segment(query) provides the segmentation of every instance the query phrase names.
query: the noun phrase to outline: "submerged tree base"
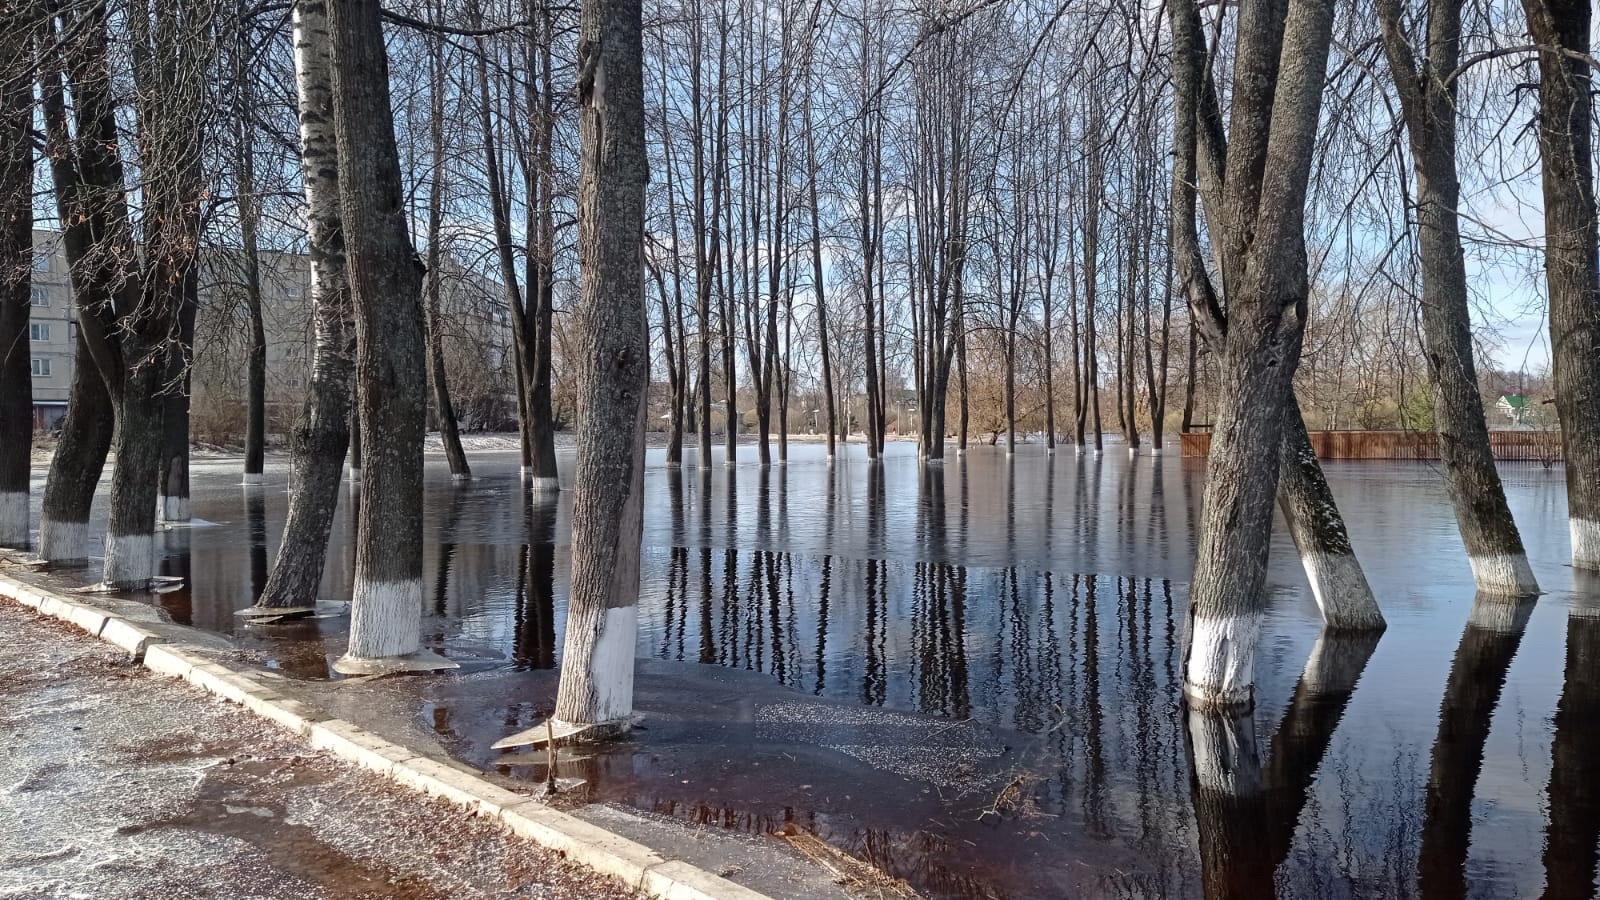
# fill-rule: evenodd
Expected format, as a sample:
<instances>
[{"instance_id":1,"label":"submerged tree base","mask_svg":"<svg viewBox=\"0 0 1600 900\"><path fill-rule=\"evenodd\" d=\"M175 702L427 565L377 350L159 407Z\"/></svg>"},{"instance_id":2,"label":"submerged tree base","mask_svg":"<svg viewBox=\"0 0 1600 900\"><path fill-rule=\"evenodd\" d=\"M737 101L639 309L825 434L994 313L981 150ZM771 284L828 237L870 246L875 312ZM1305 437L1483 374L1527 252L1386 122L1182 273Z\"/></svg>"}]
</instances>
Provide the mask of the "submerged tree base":
<instances>
[{"instance_id":1,"label":"submerged tree base","mask_svg":"<svg viewBox=\"0 0 1600 900\"><path fill-rule=\"evenodd\" d=\"M241 618L262 619L301 618L311 616L317 612L317 606L289 606L283 607L261 606L253 606L236 611L234 615Z\"/></svg>"},{"instance_id":2,"label":"submerged tree base","mask_svg":"<svg viewBox=\"0 0 1600 900\"><path fill-rule=\"evenodd\" d=\"M1379 608L1369 583L1357 558L1350 552L1313 552L1301 553L1301 562L1326 627L1340 631L1384 631L1386 622Z\"/></svg>"},{"instance_id":3,"label":"submerged tree base","mask_svg":"<svg viewBox=\"0 0 1600 900\"><path fill-rule=\"evenodd\" d=\"M1184 694L1190 708L1197 711L1247 711L1253 707L1253 658L1260 634L1261 616L1255 612L1222 618L1198 617L1192 618L1189 650L1184 686Z\"/></svg>"},{"instance_id":4,"label":"submerged tree base","mask_svg":"<svg viewBox=\"0 0 1600 900\"><path fill-rule=\"evenodd\" d=\"M1572 553L1572 565L1577 569L1593 571L1600 571L1600 521L1589 520L1573 517L1570 521L1570 529Z\"/></svg>"},{"instance_id":5,"label":"submerged tree base","mask_svg":"<svg viewBox=\"0 0 1600 900\"><path fill-rule=\"evenodd\" d=\"M363 658L346 655L335 661L332 667L335 672L348 676L430 672L460 668L459 664L443 656L428 650L420 650L403 656L375 658Z\"/></svg>"},{"instance_id":6,"label":"submerged tree base","mask_svg":"<svg viewBox=\"0 0 1600 900\"><path fill-rule=\"evenodd\" d=\"M1504 553L1506 554L1469 555L1469 563L1473 573L1475 586L1479 593L1503 597L1525 597L1537 595L1541 592L1525 553Z\"/></svg>"},{"instance_id":7,"label":"submerged tree base","mask_svg":"<svg viewBox=\"0 0 1600 900\"><path fill-rule=\"evenodd\" d=\"M528 746L542 746L550 742L563 743L595 742L615 739L629 733L641 718L637 716L629 716L618 720L602 723L572 723L552 718L494 743L490 747L497 750Z\"/></svg>"},{"instance_id":8,"label":"submerged tree base","mask_svg":"<svg viewBox=\"0 0 1600 900\"><path fill-rule=\"evenodd\" d=\"M87 522L70 522L53 519L47 515L41 518L39 547L38 551L41 558L54 565L65 566L80 566L88 564L88 556L86 549L89 527Z\"/></svg>"}]
</instances>

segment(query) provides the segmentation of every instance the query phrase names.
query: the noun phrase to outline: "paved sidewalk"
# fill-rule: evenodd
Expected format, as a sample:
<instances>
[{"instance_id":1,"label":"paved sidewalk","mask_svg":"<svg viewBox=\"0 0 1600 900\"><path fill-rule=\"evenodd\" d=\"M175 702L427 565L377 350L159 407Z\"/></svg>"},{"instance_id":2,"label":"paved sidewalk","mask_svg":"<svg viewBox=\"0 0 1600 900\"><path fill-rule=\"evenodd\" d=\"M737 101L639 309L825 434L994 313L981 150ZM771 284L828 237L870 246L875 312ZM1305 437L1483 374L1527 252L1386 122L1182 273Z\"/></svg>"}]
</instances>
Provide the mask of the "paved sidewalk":
<instances>
[{"instance_id":1,"label":"paved sidewalk","mask_svg":"<svg viewBox=\"0 0 1600 900\"><path fill-rule=\"evenodd\" d=\"M100 897L150 898L472 898L476 897L609 898L633 896L619 884L575 866L447 803L433 801L316 751L274 726L180 681L157 679L114 648L8 602L0 605L0 898Z\"/></svg>"}]
</instances>

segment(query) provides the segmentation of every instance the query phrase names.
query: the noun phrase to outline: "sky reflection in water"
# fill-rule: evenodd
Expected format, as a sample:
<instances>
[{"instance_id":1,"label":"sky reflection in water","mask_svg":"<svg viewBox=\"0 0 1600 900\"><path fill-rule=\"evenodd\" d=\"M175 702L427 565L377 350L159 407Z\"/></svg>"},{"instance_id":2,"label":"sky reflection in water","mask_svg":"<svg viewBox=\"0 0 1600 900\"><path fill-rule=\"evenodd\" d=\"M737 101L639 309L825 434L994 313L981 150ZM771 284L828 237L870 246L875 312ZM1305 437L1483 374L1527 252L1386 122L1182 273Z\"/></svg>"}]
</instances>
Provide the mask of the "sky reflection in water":
<instances>
[{"instance_id":1,"label":"sky reflection in water","mask_svg":"<svg viewBox=\"0 0 1600 900\"><path fill-rule=\"evenodd\" d=\"M1024 810L975 822L993 797L937 798L924 807L818 799L800 813L828 838L898 869L931 893L1040 896L1075 890L1103 894L1381 896L1592 896L1600 820L1600 635L1600 586L1568 568L1561 470L1506 467L1507 492L1546 595L1536 603L1477 602L1438 472L1426 464L1331 464L1328 475L1391 627L1381 639L1325 636L1287 538L1275 543L1254 716L1231 720L1188 718L1179 705L1183 617L1203 468L1175 455L1131 460L1115 445L1100 459L1024 446L1013 461L987 447L923 472L908 445L894 445L884 465L868 466L855 446L831 469L815 445L795 445L788 467L665 471L655 455L648 473L639 655L758 672L808 698L979 723L1008 744L996 767L1029 773ZM431 465L427 509L428 643L475 673L549 670L557 662L568 573L568 505L524 503L512 455L476 458L477 480L458 487ZM231 614L262 585L286 507L282 483L245 495L222 472L197 475L196 514L219 525L168 532L163 572L190 576L192 589L160 598L177 619L222 632L242 631ZM343 620L324 620L311 643L240 633L294 675L325 678L327 654L338 652ZM342 503L323 594L342 600L352 574L352 503ZM692 815L636 760L623 793L634 803ZM764 822L763 796L719 799ZM913 778L896 789L929 792Z\"/></svg>"}]
</instances>

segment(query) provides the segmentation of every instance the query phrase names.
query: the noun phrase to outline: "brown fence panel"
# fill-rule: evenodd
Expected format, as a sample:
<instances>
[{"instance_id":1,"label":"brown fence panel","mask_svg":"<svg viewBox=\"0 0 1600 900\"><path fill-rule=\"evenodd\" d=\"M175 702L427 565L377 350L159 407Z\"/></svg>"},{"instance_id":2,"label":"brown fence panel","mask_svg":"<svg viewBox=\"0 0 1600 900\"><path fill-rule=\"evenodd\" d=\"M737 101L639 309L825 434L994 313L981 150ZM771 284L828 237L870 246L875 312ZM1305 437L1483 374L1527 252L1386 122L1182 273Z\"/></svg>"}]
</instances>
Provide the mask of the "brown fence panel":
<instances>
[{"instance_id":1,"label":"brown fence panel","mask_svg":"<svg viewBox=\"0 0 1600 900\"><path fill-rule=\"evenodd\" d=\"M1318 431L1309 433L1312 448L1321 460L1387 460L1436 461L1440 458L1438 436L1430 432L1383 431ZM1496 460L1553 463L1563 459L1559 431L1490 431L1491 452ZM1186 457L1206 457L1209 452L1212 435L1208 432L1191 432L1180 435L1181 456Z\"/></svg>"}]
</instances>

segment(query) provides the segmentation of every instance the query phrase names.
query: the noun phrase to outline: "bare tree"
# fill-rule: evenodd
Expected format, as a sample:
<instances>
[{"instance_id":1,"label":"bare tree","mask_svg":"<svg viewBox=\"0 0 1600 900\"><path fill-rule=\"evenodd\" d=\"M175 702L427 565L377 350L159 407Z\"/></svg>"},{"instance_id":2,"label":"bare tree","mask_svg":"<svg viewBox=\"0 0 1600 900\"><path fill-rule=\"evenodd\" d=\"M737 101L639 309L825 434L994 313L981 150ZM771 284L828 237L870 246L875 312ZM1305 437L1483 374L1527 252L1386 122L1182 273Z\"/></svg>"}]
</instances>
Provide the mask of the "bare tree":
<instances>
[{"instance_id":1,"label":"bare tree","mask_svg":"<svg viewBox=\"0 0 1600 900\"><path fill-rule=\"evenodd\" d=\"M356 327L356 390L365 464L360 493L361 525L356 537L356 560L348 649L338 665L341 671L372 671L395 667L439 668L441 661L419 653L422 598L422 490L426 371L421 300L423 269L408 235L389 91L388 66L378 0L333 0L328 4L332 41L333 121L338 147L340 213Z\"/></svg>"},{"instance_id":2,"label":"bare tree","mask_svg":"<svg viewBox=\"0 0 1600 900\"><path fill-rule=\"evenodd\" d=\"M328 539L337 507L342 469L347 451L357 440L351 431L356 332L346 271L345 236L341 221L339 181L341 168L334 125L334 97L331 38L326 0L296 0L293 11L296 87L300 133L300 159L309 244L314 351L305 404L291 440L292 492L278 555L255 607L273 609L314 608L326 558ZM359 471L359 456L352 463Z\"/></svg>"},{"instance_id":3,"label":"bare tree","mask_svg":"<svg viewBox=\"0 0 1600 900\"><path fill-rule=\"evenodd\" d=\"M1333 23L1333 0L1248 0L1239 8L1230 129L1225 138L1204 64L1207 54L1197 8L1188 2L1170 4L1178 120L1174 145L1180 159L1193 160L1197 143L1203 150L1198 170L1228 306L1226 321L1193 242L1177 254L1195 313L1206 315L1219 352L1220 384L1217 421L1208 465L1197 563L1190 599L1190 645L1186 662L1186 694L1195 707L1222 709L1252 704L1254 651L1259 634L1265 572L1286 416L1294 404L1291 380L1299 359L1308 292L1305 256L1304 207ZM1193 235L1193 198L1173 204L1174 230ZM1197 170L1181 162L1175 185Z\"/></svg>"},{"instance_id":4,"label":"bare tree","mask_svg":"<svg viewBox=\"0 0 1600 900\"><path fill-rule=\"evenodd\" d=\"M645 154L641 6L638 0L584 0L580 27L578 91L582 142L579 231L582 278L577 327L583 343L572 522L573 561L565 646L555 717L566 724L623 725L631 715L643 504L644 422L649 361L643 275L644 190L648 175Z\"/></svg>"},{"instance_id":5,"label":"bare tree","mask_svg":"<svg viewBox=\"0 0 1600 900\"><path fill-rule=\"evenodd\" d=\"M435 415L450 470L455 480L471 479L470 468L461 442L455 409L452 403L444 356L441 314L441 290L443 255L443 231L442 227L446 173L445 156L446 145L444 100L445 64L442 40L428 40L429 108L429 134L432 159L427 210L427 244L425 318L427 379L432 391ZM437 7L429 11L437 19Z\"/></svg>"},{"instance_id":6,"label":"bare tree","mask_svg":"<svg viewBox=\"0 0 1600 900\"><path fill-rule=\"evenodd\" d=\"M34 151L32 138L33 104L29 50L34 30L30 25L37 12L31 3L7 0L0 7L0 55L0 547L27 547L30 539L29 489L33 426L32 371L29 351L31 290L33 259L32 231L33 223L32 194Z\"/></svg>"},{"instance_id":7,"label":"bare tree","mask_svg":"<svg viewBox=\"0 0 1600 900\"><path fill-rule=\"evenodd\" d=\"M1384 46L1407 130L1416 182L1417 235L1422 278L1421 316L1429 379L1433 387L1435 416L1444 474L1479 592L1510 596L1536 594L1539 589L1505 497L1491 448L1475 364L1465 264L1457 212L1461 197L1456 165L1456 107L1461 38L1461 0L1426 0L1426 48L1419 61L1406 35L1400 0L1380 0L1378 6Z\"/></svg>"},{"instance_id":8,"label":"bare tree","mask_svg":"<svg viewBox=\"0 0 1600 900\"><path fill-rule=\"evenodd\" d=\"M1573 566L1600 571L1600 459L1600 266L1592 141L1594 59L1589 56L1593 11L1589 0L1523 0L1529 31L1539 48L1539 137L1545 221L1545 265L1556 407L1562 426Z\"/></svg>"},{"instance_id":9,"label":"bare tree","mask_svg":"<svg viewBox=\"0 0 1600 900\"><path fill-rule=\"evenodd\" d=\"M117 412L103 581L119 587L144 587L154 572L154 531L158 489L164 468L166 392L183 389L174 380L173 354L181 354L182 310L193 290L203 185L200 170L206 85L215 48L212 32L215 9L205 0L155 4L136 2L127 7L127 34L131 49L141 187L142 253L135 253L131 225L125 213L114 210L106 217L107 231L92 252L121 259L120 289L79 322ZM115 162L116 139L93 154L107 158L97 177L83 180L101 190L122 191L121 162ZM89 132L105 138L116 134L115 114L106 96ZM84 131L80 113L79 166L83 169ZM186 441L182 458L174 461L187 479ZM98 65L108 71L101 43ZM79 104L86 98L75 90Z\"/></svg>"}]
</instances>

